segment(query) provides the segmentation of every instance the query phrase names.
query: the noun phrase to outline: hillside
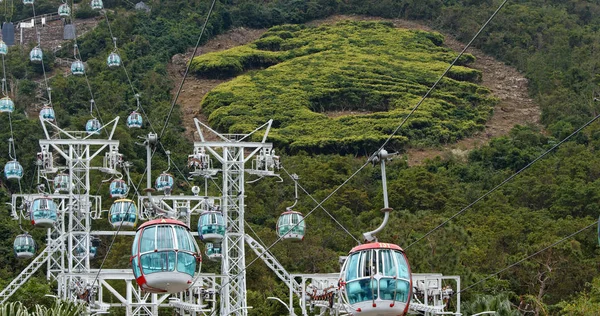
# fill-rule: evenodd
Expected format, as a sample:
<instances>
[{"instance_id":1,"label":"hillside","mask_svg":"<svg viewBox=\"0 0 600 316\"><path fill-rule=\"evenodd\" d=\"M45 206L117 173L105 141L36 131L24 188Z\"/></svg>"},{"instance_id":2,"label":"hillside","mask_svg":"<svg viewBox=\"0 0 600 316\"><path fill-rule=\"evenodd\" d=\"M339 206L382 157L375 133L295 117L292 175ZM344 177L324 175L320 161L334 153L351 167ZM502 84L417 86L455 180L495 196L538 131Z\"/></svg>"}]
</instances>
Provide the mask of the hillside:
<instances>
[{"instance_id":1,"label":"hillside","mask_svg":"<svg viewBox=\"0 0 600 316\"><path fill-rule=\"evenodd\" d=\"M440 46L443 40L439 34L396 29L390 24L371 22L342 22L332 26L309 27L285 26L273 28L252 44L217 53L211 53L194 58L191 69L197 76L218 78L235 76L249 70L265 68L242 75L211 90L203 99L202 109L214 127L234 133L251 131L254 126L270 117L275 120L270 138L278 146L290 152L305 151L319 153L333 152L346 153L362 153L374 150L394 129L397 121L406 115L436 77L454 57L450 51ZM453 142L483 128L483 124L488 118L495 100L489 95L490 91L475 84L480 78L480 72L464 66L472 61L473 56L465 55L442 82L439 89L433 92L409 123L391 143L392 148L400 149L404 143L431 145ZM334 111L356 111L360 115L328 116Z\"/></svg>"},{"instance_id":2,"label":"hillside","mask_svg":"<svg viewBox=\"0 0 600 316\"><path fill-rule=\"evenodd\" d=\"M414 148L409 146L406 155L409 165L418 165L423 164L425 159L431 159L437 156L452 156L465 157L469 151L486 143L492 138L507 134L514 125L530 125L539 127L540 109L527 94L527 80L519 72L476 49L472 48L469 52L476 58L469 66L481 72L481 85L489 89L494 97L499 101L483 130L475 132L472 136L439 146ZM188 138L192 139L195 128L190 117L197 116L208 124L207 116L198 106L198 100L202 99L204 95L219 85L232 79L213 79L191 76L186 81L178 101L182 106L182 111L187 115L183 118ZM264 34L267 30L259 29L238 28L216 37L210 40L199 49L196 56L229 49L255 41ZM169 66L170 76L174 82L179 83L190 55L191 51L175 56ZM377 21L382 19L364 16L349 16L339 15L308 23L315 26L333 24L344 20ZM432 31L431 27L411 21L397 19L389 20L396 27ZM444 41L443 45L459 52L465 45L448 35L444 35ZM360 111L325 111L326 115L331 118L361 114Z\"/></svg>"},{"instance_id":3,"label":"hillside","mask_svg":"<svg viewBox=\"0 0 600 316\"><path fill-rule=\"evenodd\" d=\"M210 1L150 1L152 12L136 12L129 2L105 1L124 64L124 68L106 68L106 56L115 49L105 20L78 41L88 71L89 87L83 77L56 75L49 81L60 127L81 130L88 119L91 89L103 120L127 116L135 107L134 93L139 92L148 117L142 129L130 130L120 123L114 136L120 141L120 151L133 165L131 172L134 183L143 178L145 153L137 137L166 127L161 142L183 174L177 174L173 195L189 191L191 185L204 186L203 180L187 180L185 164L192 149L189 123L196 114L223 130L242 131L280 112L279 90L292 109L290 115L278 118L276 146L285 170L299 175L303 189L295 209L307 215L320 200L336 221L319 208L306 218L307 234L302 243L277 243L271 250L289 272L324 273L339 271L338 258L357 244L339 225L357 237L381 224L382 195L379 169L368 166L354 174L365 162L365 156L375 147L444 66L487 19L499 1L277 0L219 0L207 27L198 60L217 61L210 66L227 66L229 76L199 66L203 78L188 78L182 98L167 121L166 117L190 49L197 41ZM511 315L600 315L600 291L598 237L596 230L600 196L600 127L596 121L518 175L509 178L599 113L600 103L593 101L598 92L600 5L587 0L534 0L508 4L475 43L476 47L452 76L396 140L396 149L408 150L408 160L394 159L387 166L389 201L394 210L379 240L400 245L406 250L413 272L461 275L463 314L471 315L501 303ZM26 49L15 47L6 55L8 79L16 109L12 116L18 158L26 170L22 184L0 178L0 204L9 203L12 193L35 192L38 139L43 136L36 113L26 112L36 100L42 68L29 62ZM277 216L294 202L293 184L285 177L282 183L266 178L245 187L247 233L269 245L275 241ZM249 315L287 315L286 307L266 297L287 297L287 288L260 260L247 268ZM6 284L29 263L12 256L12 240L22 231L4 206L0 222L2 267L0 271L0 287ZM98 268L106 255L105 268L130 268L131 237L120 236L110 250L111 238L105 236L91 267ZM11 300L48 304L54 291L40 271ZM111 207L106 178L95 172L91 177L92 191L103 196L103 209ZM334 91L340 102L323 102L323 78L348 83ZM163 151L158 149L153 161L153 178L169 167ZM46 233L22 222L40 246L45 244ZM0 140L11 136L5 115L0 113ZM218 274L218 263L205 260L201 271ZM230 120L226 113L233 96L242 98ZM404 105L396 87L414 87ZM26 18L31 8L14 3L20 18ZM111 229L106 218L94 221L94 229ZM454 110L435 118L433 109L442 105ZM70 42L55 57L72 57ZM45 51L49 67L55 66L52 52ZM306 124L298 123L297 112L312 120ZM5 148L0 155L0 166L9 159ZM44 3L48 12L55 11L55 3ZM486 197L482 197L507 179L511 179ZM372 124L379 117L389 118L380 125ZM296 87L297 94L286 93L288 86ZM348 91L367 100L348 98ZM355 13L360 21L345 21ZM308 71L320 65L323 73ZM415 65L410 73L403 62ZM359 89L368 84L374 93ZM459 93L466 87L468 101ZM358 138L368 129L368 140ZM385 80L373 81L389 71ZM247 263L255 258L249 250ZM246 63L257 57L261 63Z\"/></svg>"}]
</instances>

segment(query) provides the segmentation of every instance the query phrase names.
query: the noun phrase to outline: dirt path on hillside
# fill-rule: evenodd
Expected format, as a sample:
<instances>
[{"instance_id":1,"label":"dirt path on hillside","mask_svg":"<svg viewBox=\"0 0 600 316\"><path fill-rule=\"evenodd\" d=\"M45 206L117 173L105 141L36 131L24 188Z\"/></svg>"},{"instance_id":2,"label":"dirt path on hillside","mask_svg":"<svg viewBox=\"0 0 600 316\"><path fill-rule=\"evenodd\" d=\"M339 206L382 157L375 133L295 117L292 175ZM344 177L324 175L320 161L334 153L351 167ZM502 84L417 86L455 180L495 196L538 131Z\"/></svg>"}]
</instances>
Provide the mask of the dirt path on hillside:
<instances>
[{"instance_id":1,"label":"dirt path on hillside","mask_svg":"<svg viewBox=\"0 0 600 316\"><path fill-rule=\"evenodd\" d=\"M476 57L476 62L470 66L482 71L482 80L481 84L491 90L493 95L499 99L499 104L495 107L493 115L486 124L485 130L471 137L452 144L445 145L438 149L433 148L421 149L410 148L407 152L409 165L421 165L425 160L441 156L453 155L463 159L470 150L488 142L490 138L505 135L516 125L526 125L530 124L540 127L539 120L541 112L539 106L530 99L527 92L528 82L517 70L484 54L475 48L467 51ZM183 123L186 129L186 137L193 140L195 128L193 122L195 116L205 123L207 118L202 115L199 104L205 94L225 80L198 79L189 74L178 100L183 112ZM200 48L196 55L216 51L224 50L256 40L265 30L238 28L213 38ZM193 51L189 50L186 54L175 55L168 67L170 78L176 83L172 94L176 93L184 73L186 63ZM323 20L313 21L311 25L334 23L343 20L383 20L378 18L349 16L335 16ZM393 22L396 27L432 31L430 27L410 21L400 20L387 20ZM465 46L446 34L444 45L456 51L461 51ZM362 113L344 113L337 112L328 114L333 117L343 115L364 114Z\"/></svg>"}]
</instances>

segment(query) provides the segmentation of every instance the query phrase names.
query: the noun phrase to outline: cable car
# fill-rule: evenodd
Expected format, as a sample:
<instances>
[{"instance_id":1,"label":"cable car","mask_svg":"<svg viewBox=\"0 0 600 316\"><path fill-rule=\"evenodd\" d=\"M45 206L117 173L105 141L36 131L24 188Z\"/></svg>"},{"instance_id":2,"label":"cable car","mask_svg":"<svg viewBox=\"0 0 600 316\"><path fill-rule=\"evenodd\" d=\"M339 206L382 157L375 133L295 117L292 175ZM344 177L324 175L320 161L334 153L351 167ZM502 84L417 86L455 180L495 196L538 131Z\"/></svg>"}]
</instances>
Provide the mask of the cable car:
<instances>
[{"instance_id":1,"label":"cable car","mask_svg":"<svg viewBox=\"0 0 600 316\"><path fill-rule=\"evenodd\" d=\"M99 131L102 126L99 120L95 118L91 118L93 119L88 120L86 124L86 132L89 134L99 134Z\"/></svg>"},{"instance_id":2,"label":"cable car","mask_svg":"<svg viewBox=\"0 0 600 316\"><path fill-rule=\"evenodd\" d=\"M286 240L298 241L302 241L304 237L305 233L305 223L303 214L299 212L289 209L281 214L278 220L276 229L279 237Z\"/></svg>"},{"instance_id":3,"label":"cable car","mask_svg":"<svg viewBox=\"0 0 600 316\"><path fill-rule=\"evenodd\" d=\"M216 261L220 261L222 258L222 251L221 244L206 243L206 249L205 253L209 259L209 260Z\"/></svg>"},{"instance_id":4,"label":"cable car","mask_svg":"<svg viewBox=\"0 0 600 316\"><path fill-rule=\"evenodd\" d=\"M399 246L393 244L373 242L354 247L350 252L342 268L340 278L340 284L343 288L343 300L352 307L351 314L358 316L374 316L387 315L391 316L404 315L408 312L412 289L412 280L410 267L404 252Z\"/></svg>"},{"instance_id":5,"label":"cable car","mask_svg":"<svg viewBox=\"0 0 600 316\"><path fill-rule=\"evenodd\" d=\"M113 198L124 198L128 193L129 188L127 184L124 180L120 179L116 179L111 182L109 189L110 191L110 197Z\"/></svg>"},{"instance_id":6,"label":"cable car","mask_svg":"<svg viewBox=\"0 0 600 316\"><path fill-rule=\"evenodd\" d=\"M127 120L126 125L127 123L128 128L141 128L143 122L142 115L135 111L134 111L128 116Z\"/></svg>"},{"instance_id":7,"label":"cable car","mask_svg":"<svg viewBox=\"0 0 600 316\"><path fill-rule=\"evenodd\" d=\"M90 260L94 259L97 253L97 248L93 246L90 246L89 248L89 252L86 252L84 247L78 246L74 251L74 256L79 259L82 259L86 257L86 255L90 257L89 258Z\"/></svg>"},{"instance_id":8,"label":"cable car","mask_svg":"<svg viewBox=\"0 0 600 316\"><path fill-rule=\"evenodd\" d=\"M35 242L31 235L24 233L26 234L21 234L16 237L13 245L13 249L15 254L17 258L23 259L27 259L31 258L35 255L36 247Z\"/></svg>"},{"instance_id":9,"label":"cable car","mask_svg":"<svg viewBox=\"0 0 600 316\"><path fill-rule=\"evenodd\" d=\"M109 222L114 228L118 228L119 226L126 227L135 227L137 222L137 208L135 204L132 200L126 199L119 199L114 202L111 207L109 211Z\"/></svg>"},{"instance_id":10,"label":"cable car","mask_svg":"<svg viewBox=\"0 0 600 316\"><path fill-rule=\"evenodd\" d=\"M34 0L23 0L23 2L25 5L29 4L33 4L34 2Z\"/></svg>"},{"instance_id":11,"label":"cable car","mask_svg":"<svg viewBox=\"0 0 600 316\"><path fill-rule=\"evenodd\" d=\"M192 286L194 274L201 263L201 256L197 245L188 227L181 221L170 219L155 219L142 224L137 230L132 248L132 254L131 261L134 275L138 284L145 292L156 293L175 293L183 291Z\"/></svg>"},{"instance_id":12,"label":"cable car","mask_svg":"<svg viewBox=\"0 0 600 316\"><path fill-rule=\"evenodd\" d=\"M47 197L41 197L33 200L30 210L30 215L31 221L33 226L47 228L53 226L57 219L57 205L51 198Z\"/></svg>"},{"instance_id":13,"label":"cable car","mask_svg":"<svg viewBox=\"0 0 600 316\"><path fill-rule=\"evenodd\" d=\"M41 110L39 115L41 119L50 121L54 121L55 119L55 113L52 107L48 106L44 106Z\"/></svg>"},{"instance_id":14,"label":"cable car","mask_svg":"<svg viewBox=\"0 0 600 316\"><path fill-rule=\"evenodd\" d=\"M6 43L4 41L0 40L0 54L5 55L8 53L8 47Z\"/></svg>"},{"instance_id":15,"label":"cable car","mask_svg":"<svg viewBox=\"0 0 600 316\"><path fill-rule=\"evenodd\" d=\"M91 8L95 10L99 10L103 9L103 4L102 0L92 0L91 3Z\"/></svg>"},{"instance_id":16,"label":"cable car","mask_svg":"<svg viewBox=\"0 0 600 316\"><path fill-rule=\"evenodd\" d=\"M174 184L174 179L172 175L168 173L163 173L156 179L155 183L156 189L159 191L171 190Z\"/></svg>"},{"instance_id":17,"label":"cable car","mask_svg":"<svg viewBox=\"0 0 600 316\"><path fill-rule=\"evenodd\" d=\"M0 100L0 112L12 113L14 110L14 103L11 99L10 97L6 96L1 99Z\"/></svg>"},{"instance_id":18,"label":"cable car","mask_svg":"<svg viewBox=\"0 0 600 316\"><path fill-rule=\"evenodd\" d=\"M79 60L75 60L71 65L71 73L74 75L83 75L85 72L85 68L83 62Z\"/></svg>"},{"instance_id":19,"label":"cable car","mask_svg":"<svg viewBox=\"0 0 600 316\"><path fill-rule=\"evenodd\" d=\"M119 55L117 53L113 52L108 56L107 61L107 65L110 67L119 67L121 64L121 59Z\"/></svg>"},{"instance_id":20,"label":"cable car","mask_svg":"<svg viewBox=\"0 0 600 316\"><path fill-rule=\"evenodd\" d=\"M69 192L70 190L69 179L69 175L60 173L55 176L53 183L55 192Z\"/></svg>"},{"instance_id":21,"label":"cable car","mask_svg":"<svg viewBox=\"0 0 600 316\"><path fill-rule=\"evenodd\" d=\"M43 58L43 54L42 50L38 47L37 46L33 48L30 53L30 61L35 62L41 62Z\"/></svg>"},{"instance_id":22,"label":"cable car","mask_svg":"<svg viewBox=\"0 0 600 316\"><path fill-rule=\"evenodd\" d=\"M7 162L5 166L4 167L4 173L6 178L9 179L16 179L18 180L22 178L23 174L23 168L20 163L16 160L12 160L12 161Z\"/></svg>"},{"instance_id":23,"label":"cable car","mask_svg":"<svg viewBox=\"0 0 600 316\"><path fill-rule=\"evenodd\" d=\"M216 243L220 243L223 238L225 234L225 226L223 214L219 211L215 210L209 210L201 213L198 223L198 233L200 238L203 242Z\"/></svg>"},{"instance_id":24,"label":"cable car","mask_svg":"<svg viewBox=\"0 0 600 316\"><path fill-rule=\"evenodd\" d=\"M66 17L70 16L71 11L69 6L65 3L64 3L59 6L58 11L59 16Z\"/></svg>"}]
</instances>

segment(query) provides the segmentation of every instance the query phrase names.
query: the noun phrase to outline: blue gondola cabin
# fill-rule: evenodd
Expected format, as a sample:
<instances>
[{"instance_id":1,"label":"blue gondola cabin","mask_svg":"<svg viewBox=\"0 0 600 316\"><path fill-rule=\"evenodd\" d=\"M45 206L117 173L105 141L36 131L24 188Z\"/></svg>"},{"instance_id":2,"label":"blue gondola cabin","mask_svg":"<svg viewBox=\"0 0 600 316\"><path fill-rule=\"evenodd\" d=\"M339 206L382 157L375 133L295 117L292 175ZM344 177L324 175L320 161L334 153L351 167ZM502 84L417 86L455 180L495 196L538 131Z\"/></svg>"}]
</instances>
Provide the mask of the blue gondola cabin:
<instances>
[{"instance_id":1,"label":"blue gondola cabin","mask_svg":"<svg viewBox=\"0 0 600 316\"><path fill-rule=\"evenodd\" d=\"M22 259L27 259L31 258L35 255L36 247L34 240L31 235L27 234L21 234L16 237L12 247L17 258Z\"/></svg>"},{"instance_id":2,"label":"blue gondola cabin","mask_svg":"<svg viewBox=\"0 0 600 316\"><path fill-rule=\"evenodd\" d=\"M38 227L47 228L52 227L57 220L58 212L58 208L55 202L51 198L47 197L41 197L33 200L30 207L30 217L32 225Z\"/></svg>"},{"instance_id":3,"label":"blue gondola cabin","mask_svg":"<svg viewBox=\"0 0 600 316\"><path fill-rule=\"evenodd\" d=\"M158 219L146 222L138 228L133 244L131 261L136 282L145 292L156 293L177 293L185 290L192 286L194 276L201 263L201 256L197 245L188 227L181 221L170 219Z\"/></svg>"},{"instance_id":4,"label":"blue gondola cabin","mask_svg":"<svg viewBox=\"0 0 600 316\"><path fill-rule=\"evenodd\" d=\"M135 227L137 222L138 215L138 211L136 205L132 200L126 199L119 199L114 202L111 207L109 211L109 222L114 228L118 228L119 226L126 227Z\"/></svg>"}]
</instances>

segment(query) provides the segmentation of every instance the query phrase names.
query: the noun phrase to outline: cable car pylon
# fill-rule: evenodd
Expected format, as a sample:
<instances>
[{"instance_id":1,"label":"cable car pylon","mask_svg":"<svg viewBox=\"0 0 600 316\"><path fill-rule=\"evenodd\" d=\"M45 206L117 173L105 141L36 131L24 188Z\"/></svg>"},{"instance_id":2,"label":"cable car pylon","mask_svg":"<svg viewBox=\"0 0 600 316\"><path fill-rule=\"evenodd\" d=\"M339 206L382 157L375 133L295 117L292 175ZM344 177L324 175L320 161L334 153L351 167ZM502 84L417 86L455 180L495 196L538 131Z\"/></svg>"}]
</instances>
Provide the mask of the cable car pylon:
<instances>
[{"instance_id":1,"label":"cable car pylon","mask_svg":"<svg viewBox=\"0 0 600 316\"><path fill-rule=\"evenodd\" d=\"M272 144L266 142L272 123L272 119L247 134L222 134L215 131L195 118L194 120L200 140L194 143L194 153L208 153L221 164L222 180L222 186L221 209L225 225L227 229L221 243L222 252L221 257L221 273L220 306L219 311L220 315L237 315L246 316L248 307L246 298L245 247L246 239L244 218L245 214L245 172L261 176L279 176L275 173L279 159L272 154ZM265 163L256 168L246 169L245 164L254 158L258 158ZM263 132L260 141L250 141L252 136L256 135L259 131ZM204 133L211 133L216 137L217 141L209 141ZM202 175L201 171L191 175ZM201 169L201 165L196 169Z\"/></svg>"}]
</instances>

